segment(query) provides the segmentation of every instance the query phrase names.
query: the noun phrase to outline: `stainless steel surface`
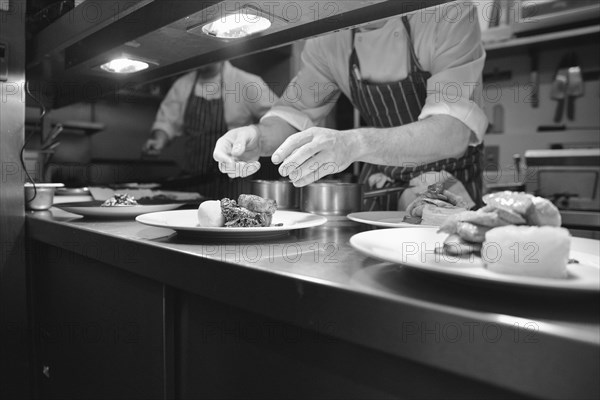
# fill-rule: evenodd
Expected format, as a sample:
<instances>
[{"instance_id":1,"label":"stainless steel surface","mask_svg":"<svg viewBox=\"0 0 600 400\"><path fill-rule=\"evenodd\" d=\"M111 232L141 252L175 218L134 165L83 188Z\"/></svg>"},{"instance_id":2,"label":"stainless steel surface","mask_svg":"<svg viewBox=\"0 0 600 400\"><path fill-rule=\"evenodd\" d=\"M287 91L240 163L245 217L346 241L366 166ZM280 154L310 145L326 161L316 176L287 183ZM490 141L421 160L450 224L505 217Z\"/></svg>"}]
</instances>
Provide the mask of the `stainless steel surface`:
<instances>
[{"instance_id":1,"label":"stainless steel surface","mask_svg":"<svg viewBox=\"0 0 600 400\"><path fill-rule=\"evenodd\" d=\"M346 215L353 212L361 211L363 202L363 186L356 183L325 182L321 183L313 183L301 188L301 211L324 215L339 216Z\"/></svg>"},{"instance_id":2,"label":"stainless steel surface","mask_svg":"<svg viewBox=\"0 0 600 400\"><path fill-rule=\"evenodd\" d=\"M535 398L598 398L600 385L596 377L600 371L600 309L595 296L570 296L556 292L522 291L502 286L481 285L462 280L440 279L437 275L422 273L364 256L349 245L348 240L354 234L371 228L364 225L324 226L292 232L289 236L268 241L248 242L213 242L180 238L169 229L147 227L131 221L92 221L53 208L49 211L28 215L28 231L31 238L95 259L173 287L308 329L318 329L322 322L334 327L329 333L336 338L380 351L391 357L399 357L495 385Z\"/></svg>"},{"instance_id":3,"label":"stainless steel surface","mask_svg":"<svg viewBox=\"0 0 600 400\"><path fill-rule=\"evenodd\" d=\"M277 201L278 209L285 210L296 210L300 208L300 189L295 187L291 182L283 180L272 181L266 180L253 180L251 183L251 193L266 198Z\"/></svg>"}]
</instances>

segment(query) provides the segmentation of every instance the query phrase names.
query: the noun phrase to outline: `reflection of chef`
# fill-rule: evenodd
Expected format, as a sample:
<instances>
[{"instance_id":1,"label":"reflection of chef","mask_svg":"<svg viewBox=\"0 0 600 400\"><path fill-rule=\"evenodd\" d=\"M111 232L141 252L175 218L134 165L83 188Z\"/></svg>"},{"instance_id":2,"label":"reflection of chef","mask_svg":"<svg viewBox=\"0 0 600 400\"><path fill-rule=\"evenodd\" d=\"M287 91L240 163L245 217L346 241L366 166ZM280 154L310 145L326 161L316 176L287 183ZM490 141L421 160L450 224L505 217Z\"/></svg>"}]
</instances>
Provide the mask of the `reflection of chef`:
<instances>
[{"instance_id":1,"label":"reflection of chef","mask_svg":"<svg viewBox=\"0 0 600 400\"><path fill-rule=\"evenodd\" d=\"M278 99L261 78L232 66L229 62L224 62L207 65L183 76L176 81L161 104L152 128L152 134L141 150L148 155L158 155L169 142L177 137L182 136L186 138L184 169L189 174L198 175L198 184L192 187L206 197L215 198L234 196L240 184L239 179L234 181L220 173L212 158L212 153L217 139L230 129L257 122Z\"/></svg>"},{"instance_id":2,"label":"reflection of chef","mask_svg":"<svg viewBox=\"0 0 600 400\"><path fill-rule=\"evenodd\" d=\"M354 161L365 162L360 178L363 183L379 171L395 182L406 182L425 171L448 170L464 184L473 199L480 199L482 182L480 161L483 135L487 126L487 120L480 106L481 78L485 55L481 42L477 12L474 6L461 3L418 12L406 17L397 17L373 23L353 31L343 31L309 40L302 55L303 66L275 107L263 117L259 125L231 130L217 143L214 156L221 164L221 170L232 176L242 176L258 166L255 162L258 155L271 155L281 174L290 178L296 186L303 186L325 175L345 169ZM369 127L342 131L315 127L331 110L340 92L349 97Z\"/></svg>"}]
</instances>

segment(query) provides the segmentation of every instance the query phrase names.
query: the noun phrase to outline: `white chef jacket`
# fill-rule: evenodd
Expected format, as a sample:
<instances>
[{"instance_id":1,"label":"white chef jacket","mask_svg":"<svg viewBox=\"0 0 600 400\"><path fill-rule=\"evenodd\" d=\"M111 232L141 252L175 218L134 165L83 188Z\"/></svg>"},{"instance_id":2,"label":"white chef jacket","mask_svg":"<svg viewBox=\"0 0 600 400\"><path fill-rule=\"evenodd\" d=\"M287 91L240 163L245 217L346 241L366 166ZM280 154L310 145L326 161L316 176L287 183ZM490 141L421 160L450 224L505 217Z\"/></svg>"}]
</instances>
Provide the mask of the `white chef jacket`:
<instances>
[{"instance_id":1,"label":"white chef jacket","mask_svg":"<svg viewBox=\"0 0 600 400\"><path fill-rule=\"evenodd\" d=\"M419 118L421 120L433 115L445 114L457 118L472 130L471 144L481 143L489 121L482 109L482 84L481 77L485 59L485 51L481 42L477 10L473 5L461 1L419 11L408 16L415 51L422 68L433 75L427 82L427 99ZM263 117L279 116L300 131L320 123L333 107L341 91L350 99L349 72L349 60L352 50L352 31L346 30L307 40L302 56L303 66L275 106ZM360 65L361 77L373 83L385 83L399 81L407 78L410 66L410 57L407 33L400 16L389 19L381 28L364 32L356 31L355 46Z\"/></svg>"},{"instance_id":2,"label":"white chef jacket","mask_svg":"<svg viewBox=\"0 0 600 400\"><path fill-rule=\"evenodd\" d=\"M196 74L192 71L176 80L163 100L157 113L152 130L163 130L171 139L182 135L185 109L193 86L195 91L195 95L200 96L208 100L223 98L224 106L224 118L228 128L230 129L255 123L271 108L278 98L260 77L249 73L235 67L230 62L225 62L222 70L223 78L223 87L222 88L220 75L209 80L199 79L194 87Z\"/></svg>"}]
</instances>

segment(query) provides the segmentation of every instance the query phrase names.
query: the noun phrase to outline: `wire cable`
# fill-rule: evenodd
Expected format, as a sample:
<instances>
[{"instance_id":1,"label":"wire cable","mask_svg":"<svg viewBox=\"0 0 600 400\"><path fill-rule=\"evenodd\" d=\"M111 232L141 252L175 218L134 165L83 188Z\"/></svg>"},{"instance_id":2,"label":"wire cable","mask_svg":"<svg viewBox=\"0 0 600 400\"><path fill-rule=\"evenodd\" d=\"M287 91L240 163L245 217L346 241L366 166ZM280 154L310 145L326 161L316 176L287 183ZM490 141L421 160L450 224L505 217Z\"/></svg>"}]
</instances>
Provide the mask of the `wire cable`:
<instances>
[{"instance_id":1,"label":"wire cable","mask_svg":"<svg viewBox=\"0 0 600 400\"><path fill-rule=\"evenodd\" d=\"M33 185L34 193L32 199L26 199L27 202L30 202L36 198L37 194L37 190L35 182L30 175L25 165L24 158L24 151L26 146L35 132L34 130L27 135L25 139L22 147L20 151L20 159L21 165L27 177L27 180ZM46 113L46 108L41 101L32 94L29 87L29 81L26 81L25 86L26 92L41 108L41 113L39 117L41 126L43 126L43 119Z\"/></svg>"}]
</instances>

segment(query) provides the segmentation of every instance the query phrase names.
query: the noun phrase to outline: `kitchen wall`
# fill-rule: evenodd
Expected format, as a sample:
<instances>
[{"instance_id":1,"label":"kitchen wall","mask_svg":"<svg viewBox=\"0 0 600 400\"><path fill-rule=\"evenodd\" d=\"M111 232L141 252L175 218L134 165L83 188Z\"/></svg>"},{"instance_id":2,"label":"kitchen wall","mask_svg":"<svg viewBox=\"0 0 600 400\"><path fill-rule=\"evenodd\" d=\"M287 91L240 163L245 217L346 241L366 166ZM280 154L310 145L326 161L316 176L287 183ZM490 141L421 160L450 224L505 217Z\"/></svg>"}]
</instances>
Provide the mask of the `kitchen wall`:
<instances>
[{"instance_id":1,"label":"kitchen wall","mask_svg":"<svg viewBox=\"0 0 600 400\"><path fill-rule=\"evenodd\" d=\"M485 138L485 142L488 153L488 170L494 183L509 182L514 179L514 169L513 154L523 155L527 149L548 149L553 147L574 148L600 146L600 85L600 54L598 50L598 32L567 38L558 28L553 33L558 39L550 41L535 42L535 35L529 37L535 43L516 47L510 46L493 49L494 39L510 33L510 26L492 29L488 28L489 20L490 0L478 0L482 31L482 36L488 43L487 58L484 70L484 110L492 124ZM551 92L558 65L563 57L570 52L575 53L584 74L584 95L575 100L575 117L573 121L567 120L566 114L558 124L553 121L557 104L556 100L551 99ZM531 101L532 87L531 83L532 53L537 55L539 78L539 107L533 107ZM567 129L563 131L538 132L538 126L558 126L563 124ZM500 108L503 112L501 123L494 126L494 115ZM493 172L496 166L500 169L500 173ZM573 29L577 26L568 26L563 29Z\"/></svg>"}]
</instances>

